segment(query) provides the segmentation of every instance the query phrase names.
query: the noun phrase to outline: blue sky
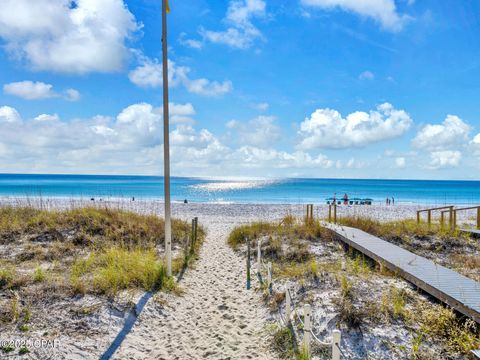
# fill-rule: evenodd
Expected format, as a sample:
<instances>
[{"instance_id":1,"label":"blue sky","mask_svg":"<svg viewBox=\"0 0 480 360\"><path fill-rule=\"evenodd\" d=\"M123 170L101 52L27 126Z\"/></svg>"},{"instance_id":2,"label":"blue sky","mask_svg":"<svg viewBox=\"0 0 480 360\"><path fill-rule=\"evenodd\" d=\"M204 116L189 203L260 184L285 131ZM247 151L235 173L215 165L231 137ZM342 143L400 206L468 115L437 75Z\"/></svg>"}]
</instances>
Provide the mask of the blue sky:
<instances>
[{"instance_id":1,"label":"blue sky","mask_svg":"<svg viewBox=\"0 0 480 360\"><path fill-rule=\"evenodd\" d=\"M480 168L480 42L480 3L473 1L352 0L240 0L224 1L200 0L178 1L170 0L169 31L172 173L179 176L312 177L477 179ZM0 172L45 173L162 174L161 2L152 0L52 1L5 0L1 5L0 20Z\"/></svg>"}]
</instances>

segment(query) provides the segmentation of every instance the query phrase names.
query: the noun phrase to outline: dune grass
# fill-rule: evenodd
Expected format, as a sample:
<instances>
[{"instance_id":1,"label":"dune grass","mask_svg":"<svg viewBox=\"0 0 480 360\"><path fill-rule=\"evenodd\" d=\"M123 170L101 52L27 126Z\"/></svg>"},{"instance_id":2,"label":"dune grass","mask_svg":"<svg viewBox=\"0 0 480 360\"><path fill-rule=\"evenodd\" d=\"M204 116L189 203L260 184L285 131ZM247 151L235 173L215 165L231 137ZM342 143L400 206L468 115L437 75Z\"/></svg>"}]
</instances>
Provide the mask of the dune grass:
<instances>
[{"instance_id":1,"label":"dune grass","mask_svg":"<svg viewBox=\"0 0 480 360\"><path fill-rule=\"evenodd\" d=\"M339 325L353 330L376 324L380 326L401 325L414 335L410 352L403 348L402 353L413 359L426 358L430 344L441 344L442 356L461 356L468 354L470 350L480 348L480 332L477 324L456 314L452 309L430 301L422 296L395 285L398 281L396 275L389 271L385 267L350 248L345 253L332 242L335 236L316 221L308 222L288 216L280 222L259 222L234 228L228 239L228 243L235 249L245 252L245 239L250 238L254 255L258 239L262 239L262 256L273 263L274 282L295 281L300 287L306 302L310 292L325 284L332 284L333 289L338 289L338 296L332 299L337 312ZM428 249L430 239L435 237L448 244L460 247L470 241L456 232L446 231L434 226L430 227L410 220L382 223L374 220L358 218L341 218L340 224L355 227L406 247L415 245L410 239L419 240ZM287 343L288 334L285 329L278 329L274 335L272 346L281 357L291 351L291 346L282 346L282 342ZM281 307L284 298L275 292L268 299L272 312ZM455 255L469 267L475 268L478 264L477 259L467 254ZM313 254L310 249L319 245L325 246L329 256L318 256Z\"/></svg>"},{"instance_id":2,"label":"dune grass","mask_svg":"<svg viewBox=\"0 0 480 360\"><path fill-rule=\"evenodd\" d=\"M149 248L153 245L159 245L164 243L164 223L162 219L154 215L142 215L131 212L107 208L81 208L64 211L49 211L30 208L22 208L6 207L0 209L0 243L6 244L23 235L29 235L36 241L70 240L75 245L100 245L112 243L119 244L126 246ZM191 227L187 222L174 219L172 225L173 242L182 242Z\"/></svg>"},{"instance_id":3,"label":"dune grass","mask_svg":"<svg viewBox=\"0 0 480 360\"><path fill-rule=\"evenodd\" d=\"M307 221L299 220L290 215L286 215L279 223L257 222L251 224L239 226L234 229L230 234L228 238L228 244L235 249L242 245L244 245L247 238L255 242L258 238L266 236L281 238L290 238L294 237L306 240L331 239L332 237L329 231L322 227L319 221Z\"/></svg>"},{"instance_id":4,"label":"dune grass","mask_svg":"<svg viewBox=\"0 0 480 360\"><path fill-rule=\"evenodd\" d=\"M173 286L166 274L166 269L162 261L159 260L155 250L151 249L147 250L139 249L129 250L124 247L112 247L91 253L86 259L77 259L72 266L71 275L71 279L75 291L84 292L96 292L109 295L115 295L121 290L135 287L150 291L160 289L166 285ZM79 286L82 282L83 286Z\"/></svg>"},{"instance_id":5,"label":"dune grass","mask_svg":"<svg viewBox=\"0 0 480 360\"><path fill-rule=\"evenodd\" d=\"M342 225L354 227L381 238L388 240L392 240L407 241L409 237L414 237L422 239L431 236L438 236L441 238L449 238L454 237L467 238L462 233L446 228L442 229L438 224L429 225L424 222L417 223L416 220L411 219L383 222L369 218L361 217L340 217L337 222Z\"/></svg>"},{"instance_id":6,"label":"dune grass","mask_svg":"<svg viewBox=\"0 0 480 360\"><path fill-rule=\"evenodd\" d=\"M103 294L114 297L121 290L136 288L146 290L153 290L173 288L174 284L167 276L161 254L164 243L164 220L154 215L143 215L115 209L103 208L81 208L65 211L49 211L30 208L8 208L0 208L0 244L12 249L15 255L0 259L0 289L28 289L29 284L55 283L75 294ZM198 240L186 258L185 243L190 236L191 228L188 222L173 219L172 224L172 246L177 255L174 259L172 268L175 273L195 259L205 236L205 231L200 225L198 229ZM19 276L19 270L23 275Z\"/></svg>"}]
</instances>

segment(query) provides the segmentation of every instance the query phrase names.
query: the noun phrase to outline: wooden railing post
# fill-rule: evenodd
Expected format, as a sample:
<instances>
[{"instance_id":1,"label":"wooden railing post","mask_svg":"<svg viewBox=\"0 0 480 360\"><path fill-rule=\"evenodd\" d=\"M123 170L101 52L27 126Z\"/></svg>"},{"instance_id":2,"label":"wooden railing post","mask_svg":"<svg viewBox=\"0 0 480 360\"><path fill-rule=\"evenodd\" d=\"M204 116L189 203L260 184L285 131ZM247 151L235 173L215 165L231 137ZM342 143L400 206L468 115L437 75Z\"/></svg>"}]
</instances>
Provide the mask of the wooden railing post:
<instances>
[{"instance_id":1,"label":"wooden railing post","mask_svg":"<svg viewBox=\"0 0 480 360\"><path fill-rule=\"evenodd\" d=\"M420 224L420 211L417 211L417 223Z\"/></svg>"},{"instance_id":2,"label":"wooden railing post","mask_svg":"<svg viewBox=\"0 0 480 360\"><path fill-rule=\"evenodd\" d=\"M453 225L452 229L455 230L457 226L457 210L454 210L453 213Z\"/></svg>"},{"instance_id":3,"label":"wooden railing post","mask_svg":"<svg viewBox=\"0 0 480 360\"><path fill-rule=\"evenodd\" d=\"M477 210L477 229L480 229L480 207L478 207Z\"/></svg>"},{"instance_id":4,"label":"wooden railing post","mask_svg":"<svg viewBox=\"0 0 480 360\"><path fill-rule=\"evenodd\" d=\"M453 206L451 206L449 210L449 227L451 231L453 228Z\"/></svg>"},{"instance_id":5,"label":"wooden railing post","mask_svg":"<svg viewBox=\"0 0 480 360\"><path fill-rule=\"evenodd\" d=\"M272 293L273 288L272 279L272 263L270 262L268 262L267 267L267 280L268 290L271 295Z\"/></svg>"},{"instance_id":6,"label":"wooden railing post","mask_svg":"<svg viewBox=\"0 0 480 360\"><path fill-rule=\"evenodd\" d=\"M428 210L427 221L429 227L431 226L432 216L432 211L430 210Z\"/></svg>"},{"instance_id":7,"label":"wooden railing post","mask_svg":"<svg viewBox=\"0 0 480 360\"><path fill-rule=\"evenodd\" d=\"M246 283L247 290L249 290L251 285L251 281L250 266L251 266L250 261L250 241L247 237L246 239L247 243L247 258L246 262L247 270L247 285Z\"/></svg>"},{"instance_id":8,"label":"wooden railing post","mask_svg":"<svg viewBox=\"0 0 480 360\"><path fill-rule=\"evenodd\" d=\"M440 227L442 231L444 228L444 213L445 212L441 211L440 222Z\"/></svg>"},{"instance_id":9,"label":"wooden railing post","mask_svg":"<svg viewBox=\"0 0 480 360\"><path fill-rule=\"evenodd\" d=\"M313 221L313 204L307 204L306 207L306 221L308 222Z\"/></svg>"},{"instance_id":10,"label":"wooden railing post","mask_svg":"<svg viewBox=\"0 0 480 360\"><path fill-rule=\"evenodd\" d=\"M194 251L195 237L195 220L193 217L191 227L191 240L190 244L191 248L190 247L190 252L192 255Z\"/></svg>"},{"instance_id":11,"label":"wooden railing post","mask_svg":"<svg viewBox=\"0 0 480 360\"><path fill-rule=\"evenodd\" d=\"M337 221L337 205L335 202L334 207L334 222L336 225Z\"/></svg>"},{"instance_id":12,"label":"wooden railing post","mask_svg":"<svg viewBox=\"0 0 480 360\"><path fill-rule=\"evenodd\" d=\"M289 287L286 287L286 310L285 315L286 313L286 317L287 327L290 323L291 315L291 301Z\"/></svg>"},{"instance_id":13,"label":"wooden railing post","mask_svg":"<svg viewBox=\"0 0 480 360\"><path fill-rule=\"evenodd\" d=\"M185 253L184 255L185 257L184 262L186 266L188 262L189 250L189 240L188 231L186 231L185 234Z\"/></svg>"},{"instance_id":14,"label":"wooden railing post","mask_svg":"<svg viewBox=\"0 0 480 360\"><path fill-rule=\"evenodd\" d=\"M311 312L311 308L310 304L305 304L304 307L304 330L303 328L304 336L304 349L309 360L311 357L311 348L310 350L311 335L310 331L312 330L311 325L311 318L310 320Z\"/></svg>"},{"instance_id":15,"label":"wooden railing post","mask_svg":"<svg viewBox=\"0 0 480 360\"><path fill-rule=\"evenodd\" d=\"M195 231L194 233L195 243L197 242L198 232L198 217L196 217L194 218L195 226Z\"/></svg>"},{"instance_id":16,"label":"wooden railing post","mask_svg":"<svg viewBox=\"0 0 480 360\"><path fill-rule=\"evenodd\" d=\"M332 206L333 205L329 204L328 220L328 222L331 222L332 214Z\"/></svg>"},{"instance_id":17,"label":"wooden railing post","mask_svg":"<svg viewBox=\"0 0 480 360\"><path fill-rule=\"evenodd\" d=\"M341 334L340 330L336 330L338 329L332 331L332 360L340 360L340 350Z\"/></svg>"},{"instance_id":18,"label":"wooden railing post","mask_svg":"<svg viewBox=\"0 0 480 360\"><path fill-rule=\"evenodd\" d=\"M257 241L257 273L260 274L261 272L261 245L262 241L263 240L259 239Z\"/></svg>"}]
</instances>

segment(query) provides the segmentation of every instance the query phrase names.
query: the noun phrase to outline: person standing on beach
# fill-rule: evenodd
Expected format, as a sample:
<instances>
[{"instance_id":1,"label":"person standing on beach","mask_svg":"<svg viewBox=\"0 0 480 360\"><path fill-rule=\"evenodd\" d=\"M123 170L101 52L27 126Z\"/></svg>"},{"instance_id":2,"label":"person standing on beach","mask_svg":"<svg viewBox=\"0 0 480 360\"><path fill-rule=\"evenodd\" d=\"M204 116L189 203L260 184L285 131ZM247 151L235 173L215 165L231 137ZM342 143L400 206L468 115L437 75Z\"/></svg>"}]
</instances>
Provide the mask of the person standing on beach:
<instances>
[{"instance_id":1,"label":"person standing on beach","mask_svg":"<svg viewBox=\"0 0 480 360\"><path fill-rule=\"evenodd\" d=\"M392 205L396 204L395 203L395 200L393 196L392 198Z\"/></svg>"}]
</instances>

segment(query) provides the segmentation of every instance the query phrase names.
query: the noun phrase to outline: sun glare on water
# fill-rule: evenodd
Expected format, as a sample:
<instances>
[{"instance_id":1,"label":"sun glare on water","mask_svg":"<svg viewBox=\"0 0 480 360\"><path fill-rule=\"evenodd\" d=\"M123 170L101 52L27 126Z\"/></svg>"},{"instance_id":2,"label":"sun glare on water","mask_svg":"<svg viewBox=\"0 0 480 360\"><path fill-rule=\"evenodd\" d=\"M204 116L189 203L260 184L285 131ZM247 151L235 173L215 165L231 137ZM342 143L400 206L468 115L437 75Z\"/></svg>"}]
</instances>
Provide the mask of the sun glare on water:
<instances>
[{"instance_id":1,"label":"sun glare on water","mask_svg":"<svg viewBox=\"0 0 480 360\"><path fill-rule=\"evenodd\" d=\"M191 187L197 191L218 192L241 190L251 189L265 187L278 181L266 180L256 180L254 181L232 181L212 182L201 184L192 185Z\"/></svg>"}]
</instances>

